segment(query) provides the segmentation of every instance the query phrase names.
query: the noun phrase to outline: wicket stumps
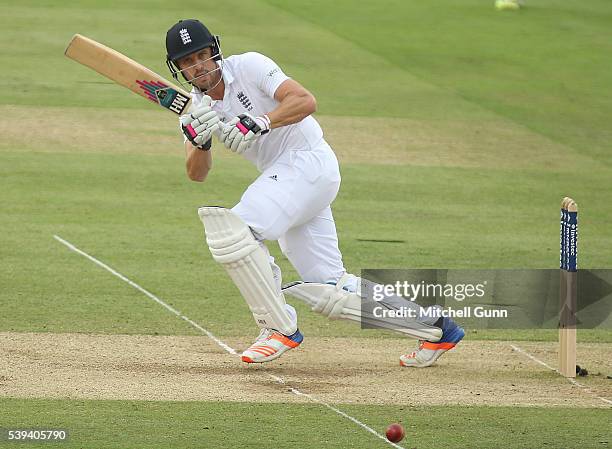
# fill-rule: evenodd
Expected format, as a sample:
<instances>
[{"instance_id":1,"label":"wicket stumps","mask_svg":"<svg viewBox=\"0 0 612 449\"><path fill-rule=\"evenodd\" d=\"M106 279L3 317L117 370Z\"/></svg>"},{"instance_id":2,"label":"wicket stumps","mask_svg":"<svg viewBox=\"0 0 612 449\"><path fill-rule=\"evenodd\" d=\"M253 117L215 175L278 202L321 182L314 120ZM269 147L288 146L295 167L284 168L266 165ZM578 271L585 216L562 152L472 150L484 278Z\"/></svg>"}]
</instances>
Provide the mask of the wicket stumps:
<instances>
[{"instance_id":1,"label":"wicket stumps","mask_svg":"<svg viewBox=\"0 0 612 449\"><path fill-rule=\"evenodd\" d=\"M565 197L561 204L560 237L560 310L559 333L559 372L566 377L576 377L576 320L577 298L577 253L578 223L578 208L576 203L573 199Z\"/></svg>"}]
</instances>

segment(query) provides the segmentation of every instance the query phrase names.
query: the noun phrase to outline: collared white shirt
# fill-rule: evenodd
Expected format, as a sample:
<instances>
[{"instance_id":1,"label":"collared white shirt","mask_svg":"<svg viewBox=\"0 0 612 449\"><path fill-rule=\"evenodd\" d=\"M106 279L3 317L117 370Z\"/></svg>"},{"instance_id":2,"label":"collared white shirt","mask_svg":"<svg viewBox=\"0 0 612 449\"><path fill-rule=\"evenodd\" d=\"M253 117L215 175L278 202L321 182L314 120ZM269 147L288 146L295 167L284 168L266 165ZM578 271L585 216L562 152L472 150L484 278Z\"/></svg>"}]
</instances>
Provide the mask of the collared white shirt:
<instances>
[{"instance_id":1,"label":"collared white shirt","mask_svg":"<svg viewBox=\"0 0 612 449\"><path fill-rule=\"evenodd\" d=\"M274 99L274 93L281 83L289 79L273 60L259 53L250 52L243 54L230 56L224 60L222 74L225 86L225 90L223 100L212 101L212 109L218 113L222 121L227 122L239 114L247 113L254 117L260 116L270 112L278 106L279 102ZM256 165L261 173L276 161L285 151L294 150L309 150L317 146L323 138L323 132L318 123L311 115L297 123L274 129L264 135L259 137L243 155L247 159ZM202 100L203 95L197 88L193 88L191 93L193 97L193 108L198 107Z\"/></svg>"}]
</instances>

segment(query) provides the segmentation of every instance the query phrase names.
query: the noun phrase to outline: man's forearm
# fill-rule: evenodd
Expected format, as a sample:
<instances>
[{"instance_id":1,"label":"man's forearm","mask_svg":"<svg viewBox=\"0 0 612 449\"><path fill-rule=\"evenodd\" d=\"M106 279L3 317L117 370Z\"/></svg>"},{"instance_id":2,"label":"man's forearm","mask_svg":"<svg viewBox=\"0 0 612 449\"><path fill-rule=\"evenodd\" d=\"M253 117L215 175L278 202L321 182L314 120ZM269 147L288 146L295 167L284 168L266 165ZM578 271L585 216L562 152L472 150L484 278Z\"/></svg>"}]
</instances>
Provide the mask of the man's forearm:
<instances>
[{"instance_id":1,"label":"man's forearm","mask_svg":"<svg viewBox=\"0 0 612 449\"><path fill-rule=\"evenodd\" d=\"M316 111L316 100L311 94L303 95L289 94L283 100L276 109L267 114L271 122L271 127L272 129L297 123Z\"/></svg>"},{"instance_id":2,"label":"man's forearm","mask_svg":"<svg viewBox=\"0 0 612 449\"><path fill-rule=\"evenodd\" d=\"M200 182L204 181L208 173L212 167L212 158L211 151L204 151L195 147L189 142L185 142L186 160L186 168L188 177L192 180Z\"/></svg>"}]
</instances>

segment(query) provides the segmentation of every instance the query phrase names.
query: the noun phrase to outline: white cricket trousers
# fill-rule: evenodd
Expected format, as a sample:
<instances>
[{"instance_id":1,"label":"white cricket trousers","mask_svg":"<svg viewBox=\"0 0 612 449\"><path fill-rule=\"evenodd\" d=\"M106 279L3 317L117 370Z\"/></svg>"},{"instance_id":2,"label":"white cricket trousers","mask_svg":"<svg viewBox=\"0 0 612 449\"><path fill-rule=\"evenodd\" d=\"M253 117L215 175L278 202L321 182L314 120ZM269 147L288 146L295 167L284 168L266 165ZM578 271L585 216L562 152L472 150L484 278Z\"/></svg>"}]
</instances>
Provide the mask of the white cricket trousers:
<instances>
[{"instance_id":1,"label":"white cricket trousers","mask_svg":"<svg viewBox=\"0 0 612 449\"><path fill-rule=\"evenodd\" d=\"M248 187L238 204L232 209L253 231L256 237L261 240L277 240L283 253L290 261L304 282L336 283L345 271L339 249L336 229L330 205L337 195L341 181L337 159L331 147L322 139L318 145L311 149L287 150ZM277 282L280 283L280 270L270 257Z\"/></svg>"}]
</instances>

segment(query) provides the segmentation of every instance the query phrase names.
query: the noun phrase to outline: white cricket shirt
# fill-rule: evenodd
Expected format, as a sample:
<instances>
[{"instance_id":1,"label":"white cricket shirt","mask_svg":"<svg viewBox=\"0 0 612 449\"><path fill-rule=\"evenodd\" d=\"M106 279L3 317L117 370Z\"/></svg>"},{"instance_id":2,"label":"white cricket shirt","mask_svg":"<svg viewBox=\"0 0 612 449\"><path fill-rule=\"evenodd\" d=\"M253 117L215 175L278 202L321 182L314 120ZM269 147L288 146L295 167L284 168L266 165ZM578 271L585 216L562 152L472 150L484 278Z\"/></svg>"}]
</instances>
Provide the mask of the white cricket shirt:
<instances>
[{"instance_id":1,"label":"white cricket shirt","mask_svg":"<svg viewBox=\"0 0 612 449\"><path fill-rule=\"evenodd\" d=\"M222 121L226 122L240 114L247 113L254 117L260 116L270 112L278 106L279 102L274 99L274 93L281 83L289 79L274 61L260 53L250 52L245 54L233 55L224 59L222 75L225 85L224 100L212 101L212 109L217 112ZM322 129L318 123L311 115L297 123L274 129L264 135L259 137L243 155L247 159L256 165L257 169L262 172L276 161L283 152L290 150L309 150L319 145L323 137ZM198 89L193 88L191 93L193 97L193 109L201 104L203 95Z\"/></svg>"}]
</instances>

